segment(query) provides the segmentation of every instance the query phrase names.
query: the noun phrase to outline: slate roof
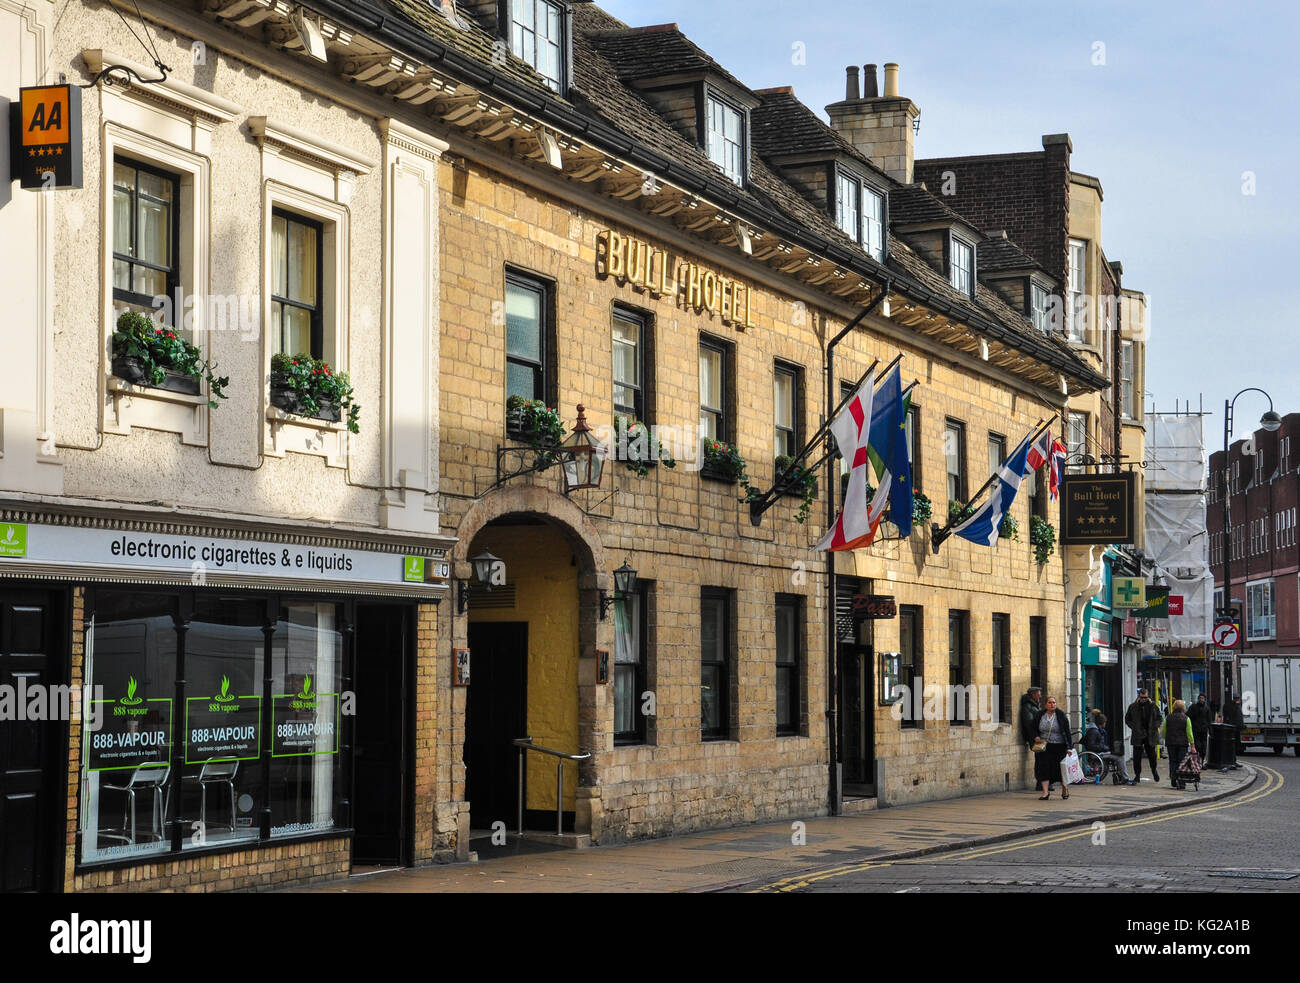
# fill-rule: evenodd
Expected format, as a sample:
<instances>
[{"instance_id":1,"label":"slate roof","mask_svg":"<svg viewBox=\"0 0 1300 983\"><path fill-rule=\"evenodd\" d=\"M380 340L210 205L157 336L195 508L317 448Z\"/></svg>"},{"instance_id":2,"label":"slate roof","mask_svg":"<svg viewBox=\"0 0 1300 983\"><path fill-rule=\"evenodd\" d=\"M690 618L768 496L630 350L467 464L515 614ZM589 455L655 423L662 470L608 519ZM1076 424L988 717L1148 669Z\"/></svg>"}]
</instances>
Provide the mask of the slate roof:
<instances>
[{"instance_id":1,"label":"slate roof","mask_svg":"<svg viewBox=\"0 0 1300 983\"><path fill-rule=\"evenodd\" d=\"M899 186L891 191L889 203L891 224L902 226L933 222L958 223L973 229L977 228L969 220L944 204L940 199L920 184Z\"/></svg>"},{"instance_id":2,"label":"slate roof","mask_svg":"<svg viewBox=\"0 0 1300 983\"><path fill-rule=\"evenodd\" d=\"M746 92L751 91L705 52L683 35L675 24L630 28L622 24L594 28L595 17L587 18L588 38L591 44L617 68L619 78L627 82L700 71L714 73ZM575 23L579 12L589 10L604 14L591 4L575 5Z\"/></svg>"},{"instance_id":3,"label":"slate roof","mask_svg":"<svg viewBox=\"0 0 1300 983\"><path fill-rule=\"evenodd\" d=\"M885 185L893 186L897 183L805 105L799 101L790 86L755 91L762 104L751 112L751 137L753 148L758 154L771 158L818 152L844 155Z\"/></svg>"},{"instance_id":4,"label":"slate roof","mask_svg":"<svg viewBox=\"0 0 1300 983\"><path fill-rule=\"evenodd\" d=\"M1054 282L1055 278L1049 276L1041 265L1005 236L993 236L980 242L978 246L978 268L981 273L989 272L1033 270L1042 273Z\"/></svg>"},{"instance_id":5,"label":"slate roof","mask_svg":"<svg viewBox=\"0 0 1300 983\"><path fill-rule=\"evenodd\" d=\"M895 276L895 291L920 295L917 300L973 327L1009 340L1019 335L1022 350L1045 356L1044 346L1054 353L1048 362L1095 386L1109 383L1056 337L1044 337L991 290L977 284L976 303L956 290L898 237L891 237L886 268L881 268L822 211L765 161L763 148L784 147L774 129L750 137L750 179L742 189L727 181L701 148L671 126L625 80L703 69L714 72L752 93L672 25L658 30L634 30L590 2L573 5L573 85L566 100L558 97L529 65L512 56L500 61L498 40L462 13L463 27L457 27L422 0L356 0L348 5L325 0L321 3L344 22L355 20L365 28L425 54L443 47L469 60L473 86L492 90L500 75L503 91L513 84L528 89L529 111L571 121L575 113L594 125L579 128L578 135L589 141L600 123L609 134L661 157L672 174L685 174L687 186L707 187L717 203L734 210L769 216L770 223L819 252L829 252L865 275ZM819 145L847 153L877 173L881 172L795 98L774 98L766 91L757 97L774 112L758 111L778 128L782 119ZM970 224L919 186L903 187L891 182L891 220L896 224L919 214L933 214ZM389 31L376 13L396 16L419 29L424 38L408 38L407 32ZM443 56L444 65L455 67L453 56Z\"/></svg>"}]
</instances>

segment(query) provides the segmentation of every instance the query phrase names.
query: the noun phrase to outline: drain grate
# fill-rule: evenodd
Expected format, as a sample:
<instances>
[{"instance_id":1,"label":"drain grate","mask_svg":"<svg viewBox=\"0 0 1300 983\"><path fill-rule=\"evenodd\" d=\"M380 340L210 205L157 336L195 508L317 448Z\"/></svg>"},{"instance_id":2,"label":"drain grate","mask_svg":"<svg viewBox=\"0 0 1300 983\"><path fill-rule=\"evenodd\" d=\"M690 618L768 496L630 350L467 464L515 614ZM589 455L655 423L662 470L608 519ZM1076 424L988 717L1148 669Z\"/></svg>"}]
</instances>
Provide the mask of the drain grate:
<instances>
[{"instance_id":1,"label":"drain grate","mask_svg":"<svg viewBox=\"0 0 1300 983\"><path fill-rule=\"evenodd\" d=\"M1208 877L1269 880L1289 880L1298 877L1297 873L1276 872L1228 871L1208 873Z\"/></svg>"}]
</instances>

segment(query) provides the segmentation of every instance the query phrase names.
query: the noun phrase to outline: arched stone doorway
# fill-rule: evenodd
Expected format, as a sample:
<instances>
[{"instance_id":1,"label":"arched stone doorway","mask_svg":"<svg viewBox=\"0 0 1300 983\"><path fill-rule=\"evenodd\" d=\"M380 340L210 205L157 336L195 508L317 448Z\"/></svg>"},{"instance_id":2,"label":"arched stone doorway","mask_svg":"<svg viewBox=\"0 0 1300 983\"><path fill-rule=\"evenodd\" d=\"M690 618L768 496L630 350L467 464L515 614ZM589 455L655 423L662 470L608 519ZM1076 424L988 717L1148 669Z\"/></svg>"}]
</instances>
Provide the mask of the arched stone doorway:
<instances>
[{"instance_id":1,"label":"arched stone doorway","mask_svg":"<svg viewBox=\"0 0 1300 983\"><path fill-rule=\"evenodd\" d=\"M612 648L612 625L600 621L598 592L611 586L601 539L580 508L566 498L534 485L496 490L474 504L459 524L455 553L458 577L473 579L469 560L486 549L506 563L506 585L490 592L473 589L468 613L457 615L452 637L471 650L471 683L466 694L463 733L452 737L464 749L464 800L469 805L471 838L489 832L498 821L515 830L519 806L518 751L511 743L515 738L532 737L534 744L570 754L603 750L597 711L596 650ZM523 800L525 829L555 832L557 758L530 752L525 757ZM590 832L590 817L582 787L589 784L595 769L566 761L561 799L565 831Z\"/></svg>"}]
</instances>

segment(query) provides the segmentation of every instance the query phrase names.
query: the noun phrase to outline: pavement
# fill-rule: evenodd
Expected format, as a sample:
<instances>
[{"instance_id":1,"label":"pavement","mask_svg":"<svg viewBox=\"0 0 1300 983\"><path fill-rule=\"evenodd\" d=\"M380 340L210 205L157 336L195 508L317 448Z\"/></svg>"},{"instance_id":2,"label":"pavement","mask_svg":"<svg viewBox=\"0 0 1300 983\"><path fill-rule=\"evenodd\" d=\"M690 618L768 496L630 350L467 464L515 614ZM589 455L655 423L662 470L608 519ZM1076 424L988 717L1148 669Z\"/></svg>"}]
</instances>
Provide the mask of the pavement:
<instances>
[{"instance_id":1,"label":"pavement","mask_svg":"<svg viewBox=\"0 0 1300 983\"><path fill-rule=\"evenodd\" d=\"M1246 763L1239 771L1203 773L1200 791L1171 789L1167 774L1159 785L1146 778L1139 786L1071 785L1069 800L1062 801L1058 787L1049 801L1039 801L1037 789L962 797L874 810L857 815L759 823L612 846L532 852L536 845L525 841L526 852L467 863L360 873L344 879L297 890L313 893L497 893L711 892L752 888L773 880L863 861L901 860L947 850L964 849L1102 821L1108 822L1225 798L1248 788L1257 778L1256 770Z\"/></svg>"}]
</instances>

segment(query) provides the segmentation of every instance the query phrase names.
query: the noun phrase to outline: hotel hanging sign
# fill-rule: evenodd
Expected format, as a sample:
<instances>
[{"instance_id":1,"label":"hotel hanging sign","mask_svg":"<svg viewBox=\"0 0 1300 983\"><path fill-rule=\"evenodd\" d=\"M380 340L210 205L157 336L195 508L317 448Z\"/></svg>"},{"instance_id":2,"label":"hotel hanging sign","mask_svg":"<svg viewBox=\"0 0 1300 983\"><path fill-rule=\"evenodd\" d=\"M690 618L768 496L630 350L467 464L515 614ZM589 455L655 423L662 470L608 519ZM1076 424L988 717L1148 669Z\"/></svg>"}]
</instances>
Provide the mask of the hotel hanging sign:
<instances>
[{"instance_id":1,"label":"hotel hanging sign","mask_svg":"<svg viewBox=\"0 0 1300 983\"><path fill-rule=\"evenodd\" d=\"M74 84L20 88L18 101L10 106L11 132L11 176L19 176L23 189L46 190L82 187L81 89Z\"/></svg>"},{"instance_id":2,"label":"hotel hanging sign","mask_svg":"<svg viewBox=\"0 0 1300 983\"><path fill-rule=\"evenodd\" d=\"M67 526L0 522L0 576L11 575L144 583L180 583L198 586L291 586L314 590L440 597L446 592L450 571L445 549L425 549L419 557L386 552L264 541ZM423 573L417 584L411 576L413 566Z\"/></svg>"},{"instance_id":3,"label":"hotel hanging sign","mask_svg":"<svg viewBox=\"0 0 1300 983\"><path fill-rule=\"evenodd\" d=\"M612 278L620 284L631 284L634 289L649 292L653 297L674 296L679 307L701 313L708 313L741 330L755 326L752 309L752 288L738 280L694 263L680 259L667 250L655 248L646 241L604 229L596 237L596 275L601 278Z\"/></svg>"},{"instance_id":4,"label":"hotel hanging sign","mask_svg":"<svg viewBox=\"0 0 1300 983\"><path fill-rule=\"evenodd\" d=\"M1134 477L1132 473L1103 475L1067 475L1062 478L1060 488L1061 512L1061 529L1060 542L1064 545L1091 545L1132 544L1134 540Z\"/></svg>"}]
</instances>

